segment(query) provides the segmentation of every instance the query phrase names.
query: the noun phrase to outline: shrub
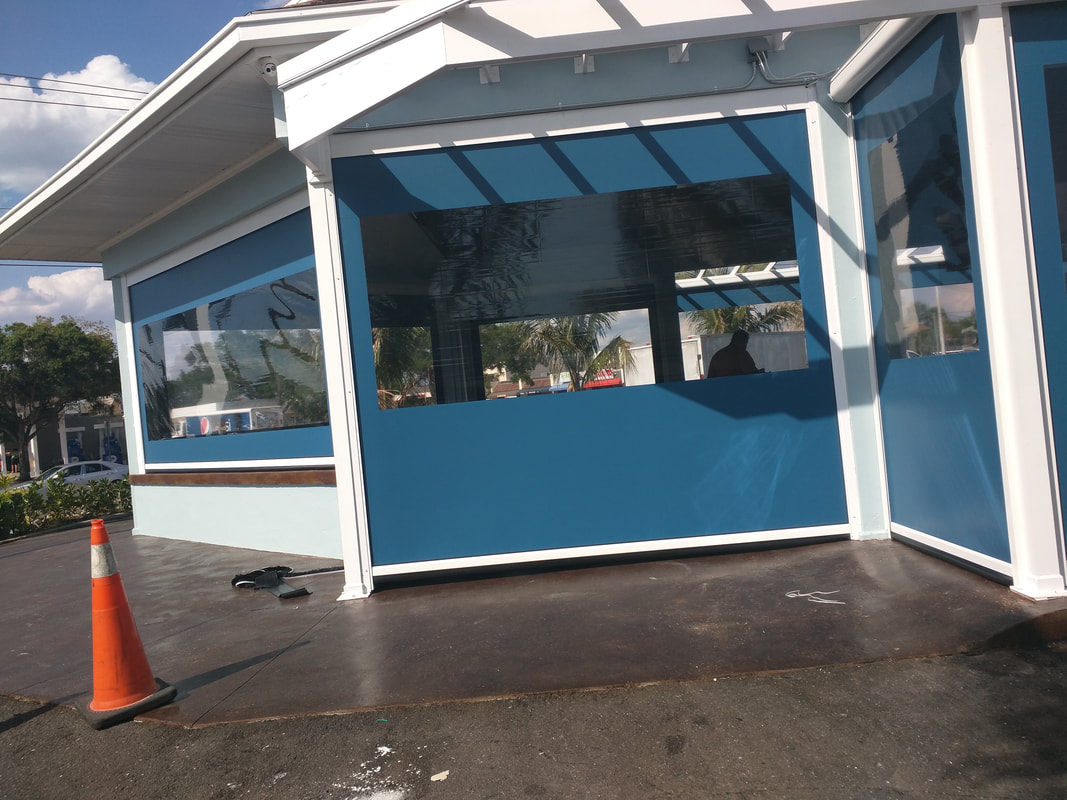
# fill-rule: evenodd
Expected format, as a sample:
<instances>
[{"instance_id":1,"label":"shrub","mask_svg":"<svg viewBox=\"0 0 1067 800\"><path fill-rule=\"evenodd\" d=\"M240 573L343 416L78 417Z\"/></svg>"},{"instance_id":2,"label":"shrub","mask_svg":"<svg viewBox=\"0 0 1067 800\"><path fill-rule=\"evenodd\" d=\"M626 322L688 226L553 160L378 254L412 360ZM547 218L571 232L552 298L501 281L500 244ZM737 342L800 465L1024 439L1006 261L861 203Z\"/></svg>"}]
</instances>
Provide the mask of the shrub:
<instances>
[{"instance_id":1,"label":"shrub","mask_svg":"<svg viewBox=\"0 0 1067 800\"><path fill-rule=\"evenodd\" d=\"M23 489L0 488L0 540L66 524L128 511L132 508L130 486L127 478L114 481L97 481L81 486L65 483L57 479L48 480L46 495L39 491L43 485L38 481Z\"/></svg>"}]
</instances>

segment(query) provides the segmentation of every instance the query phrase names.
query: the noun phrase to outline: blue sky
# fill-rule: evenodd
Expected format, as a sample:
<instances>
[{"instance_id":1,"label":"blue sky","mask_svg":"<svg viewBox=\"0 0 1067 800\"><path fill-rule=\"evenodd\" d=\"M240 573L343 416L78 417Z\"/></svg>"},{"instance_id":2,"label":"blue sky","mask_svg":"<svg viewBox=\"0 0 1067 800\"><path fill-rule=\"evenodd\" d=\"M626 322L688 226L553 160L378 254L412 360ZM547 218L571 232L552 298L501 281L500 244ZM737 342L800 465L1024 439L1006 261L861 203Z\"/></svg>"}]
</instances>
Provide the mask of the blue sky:
<instances>
[{"instance_id":1,"label":"blue sky","mask_svg":"<svg viewBox=\"0 0 1067 800\"><path fill-rule=\"evenodd\" d=\"M282 6L285 0L173 0L169 3L122 0L3 0L4 19L0 33L0 215L30 193L122 115L111 108L126 107L168 76L233 19L254 10ZM18 321L32 322L39 313L57 318L64 315L112 322L111 292L96 270L75 270L62 266L13 266L0 262L0 325ZM38 78L65 80L38 82Z\"/></svg>"}]
</instances>

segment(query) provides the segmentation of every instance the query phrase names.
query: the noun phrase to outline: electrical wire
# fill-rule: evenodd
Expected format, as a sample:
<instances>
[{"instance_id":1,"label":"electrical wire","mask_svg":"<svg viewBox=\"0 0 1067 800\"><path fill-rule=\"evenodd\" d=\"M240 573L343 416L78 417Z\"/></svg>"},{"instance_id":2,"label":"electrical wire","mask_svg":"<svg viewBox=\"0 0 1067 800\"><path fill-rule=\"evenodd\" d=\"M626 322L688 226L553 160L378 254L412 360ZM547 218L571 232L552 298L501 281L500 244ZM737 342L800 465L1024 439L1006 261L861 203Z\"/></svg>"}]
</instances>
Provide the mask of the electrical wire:
<instances>
[{"instance_id":1,"label":"electrical wire","mask_svg":"<svg viewBox=\"0 0 1067 800\"><path fill-rule=\"evenodd\" d=\"M18 84L0 84L0 90L7 89L18 89L27 90L33 92L39 89L50 94L57 93L78 95L88 97L95 97L135 102L142 98L111 94L84 91L72 89L45 88L28 85Z\"/></svg>"},{"instance_id":2,"label":"electrical wire","mask_svg":"<svg viewBox=\"0 0 1067 800\"><path fill-rule=\"evenodd\" d=\"M789 76L781 77L774 75L771 71L766 51L757 51L754 55L760 71L767 82L776 85L808 85L822 78L829 77L834 71L822 73L804 72Z\"/></svg>"},{"instance_id":3,"label":"electrical wire","mask_svg":"<svg viewBox=\"0 0 1067 800\"><path fill-rule=\"evenodd\" d=\"M142 90L50 78L41 78L0 72L0 77L5 78L19 79L36 82L37 85L5 83L0 85L0 89L8 88L15 89L27 89L33 92L39 91L53 93L61 93L78 95L88 98L98 98L130 102L131 106L122 107L108 106L78 102L66 102L59 100L52 100L36 95L31 98L23 98L0 95L0 99L15 102L22 102L119 111L127 111L149 92ZM67 89L41 85L42 82L62 84L68 86L77 86L89 89L102 89L111 92L124 92L131 96Z\"/></svg>"},{"instance_id":4,"label":"electrical wire","mask_svg":"<svg viewBox=\"0 0 1067 800\"><path fill-rule=\"evenodd\" d=\"M6 260L0 260L0 269L9 268L55 269L59 269L74 270L88 268L100 268L100 264L92 262L79 262L57 263L24 261ZM0 208L0 212L11 209L6 209Z\"/></svg>"},{"instance_id":5,"label":"electrical wire","mask_svg":"<svg viewBox=\"0 0 1067 800\"><path fill-rule=\"evenodd\" d=\"M95 84L51 78L42 78L15 74L0 72L0 77L14 78L37 82L38 84L43 81L54 83L92 88L96 88L127 92L143 95L147 94L147 91ZM57 89L54 91L63 91Z\"/></svg>"},{"instance_id":6,"label":"electrical wire","mask_svg":"<svg viewBox=\"0 0 1067 800\"><path fill-rule=\"evenodd\" d=\"M114 107L83 103L55 101L40 99L19 98L7 97L0 97L0 101L4 101L21 102L37 104L45 104L85 108L109 110L122 111L128 111L134 106L124 107ZM128 99L133 100L133 98Z\"/></svg>"}]
</instances>

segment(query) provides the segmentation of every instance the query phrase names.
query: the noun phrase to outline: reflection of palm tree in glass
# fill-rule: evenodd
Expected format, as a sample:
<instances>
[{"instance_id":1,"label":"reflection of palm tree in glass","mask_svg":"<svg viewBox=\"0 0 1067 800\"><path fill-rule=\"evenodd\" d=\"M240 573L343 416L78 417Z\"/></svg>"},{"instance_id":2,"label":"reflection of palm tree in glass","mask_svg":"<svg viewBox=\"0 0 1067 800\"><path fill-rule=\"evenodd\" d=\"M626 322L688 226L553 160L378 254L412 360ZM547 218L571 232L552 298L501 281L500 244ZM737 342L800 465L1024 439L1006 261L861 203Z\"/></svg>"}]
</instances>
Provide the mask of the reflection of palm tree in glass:
<instances>
[{"instance_id":1,"label":"reflection of palm tree in glass","mask_svg":"<svg viewBox=\"0 0 1067 800\"><path fill-rule=\"evenodd\" d=\"M698 334L709 335L731 333L735 331L758 332L767 332L803 329L803 311L800 301L787 301L759 306L755 305L699 310L686 313L686 320Z\"/></svg>"},{"instance_id":2,"label":"reflection of palm tree in glass","mask_svg":"<svg viewBox=\"0 0 1067 800\"><path fill-rule=\"evenodd\" d=\"M419 385L424 383L432 387L432 361L429 329L425 327L380 327L372 329L372 342L380 408L395 408L412 404Z\"/></svg>"},{"instance_id":3,"label":"reflection of palm tree in glass","mask_svg":"<svg viewBox=\"0 0 1067 800\"><path fill-rule=\"evenodd\" d=\"M614 312L556 317L528 322L528 336L524 346L535 354L540 362L554 372L567 372L570 376L569 391L578 391L601 370L628 367L634 363L629 348L630 343L620 336L613 337L601 348L598 343L609 333L616 316Z\"/></svg>"}]
</instances>

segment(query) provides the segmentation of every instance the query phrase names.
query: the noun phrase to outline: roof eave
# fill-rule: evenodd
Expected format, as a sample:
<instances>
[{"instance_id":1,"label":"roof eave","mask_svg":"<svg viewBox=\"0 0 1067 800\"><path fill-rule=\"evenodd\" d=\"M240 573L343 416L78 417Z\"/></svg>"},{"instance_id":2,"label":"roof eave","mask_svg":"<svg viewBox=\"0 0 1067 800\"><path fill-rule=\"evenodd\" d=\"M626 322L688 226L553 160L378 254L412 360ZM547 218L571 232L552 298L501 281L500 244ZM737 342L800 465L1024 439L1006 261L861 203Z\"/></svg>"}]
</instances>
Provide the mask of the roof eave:
<instances>
[{"instance_id":1,"label":"roof eave","mask_svg":"<svg viewBox=\"0 0 1067 800\"><path fill-rule=\"evenodd\" d=\"M54 212L84 187L135 150L150 134L176 117L187 103L209 89L213 81L230 69L241 65L251 54L264 49L284 48L300 51L346 31L370 14L382 13L395 6L395 2L361 4L358 8L333 6L260 12L232 20L136 106L119 119L62 168L0 218L0 258L26 258L22 254L12 254L12 240L43 215ZM99 262L105 238L75 251L65 248L35 252L27 260L50 260L88 263Z\"/></svg>"}]
</instances>

